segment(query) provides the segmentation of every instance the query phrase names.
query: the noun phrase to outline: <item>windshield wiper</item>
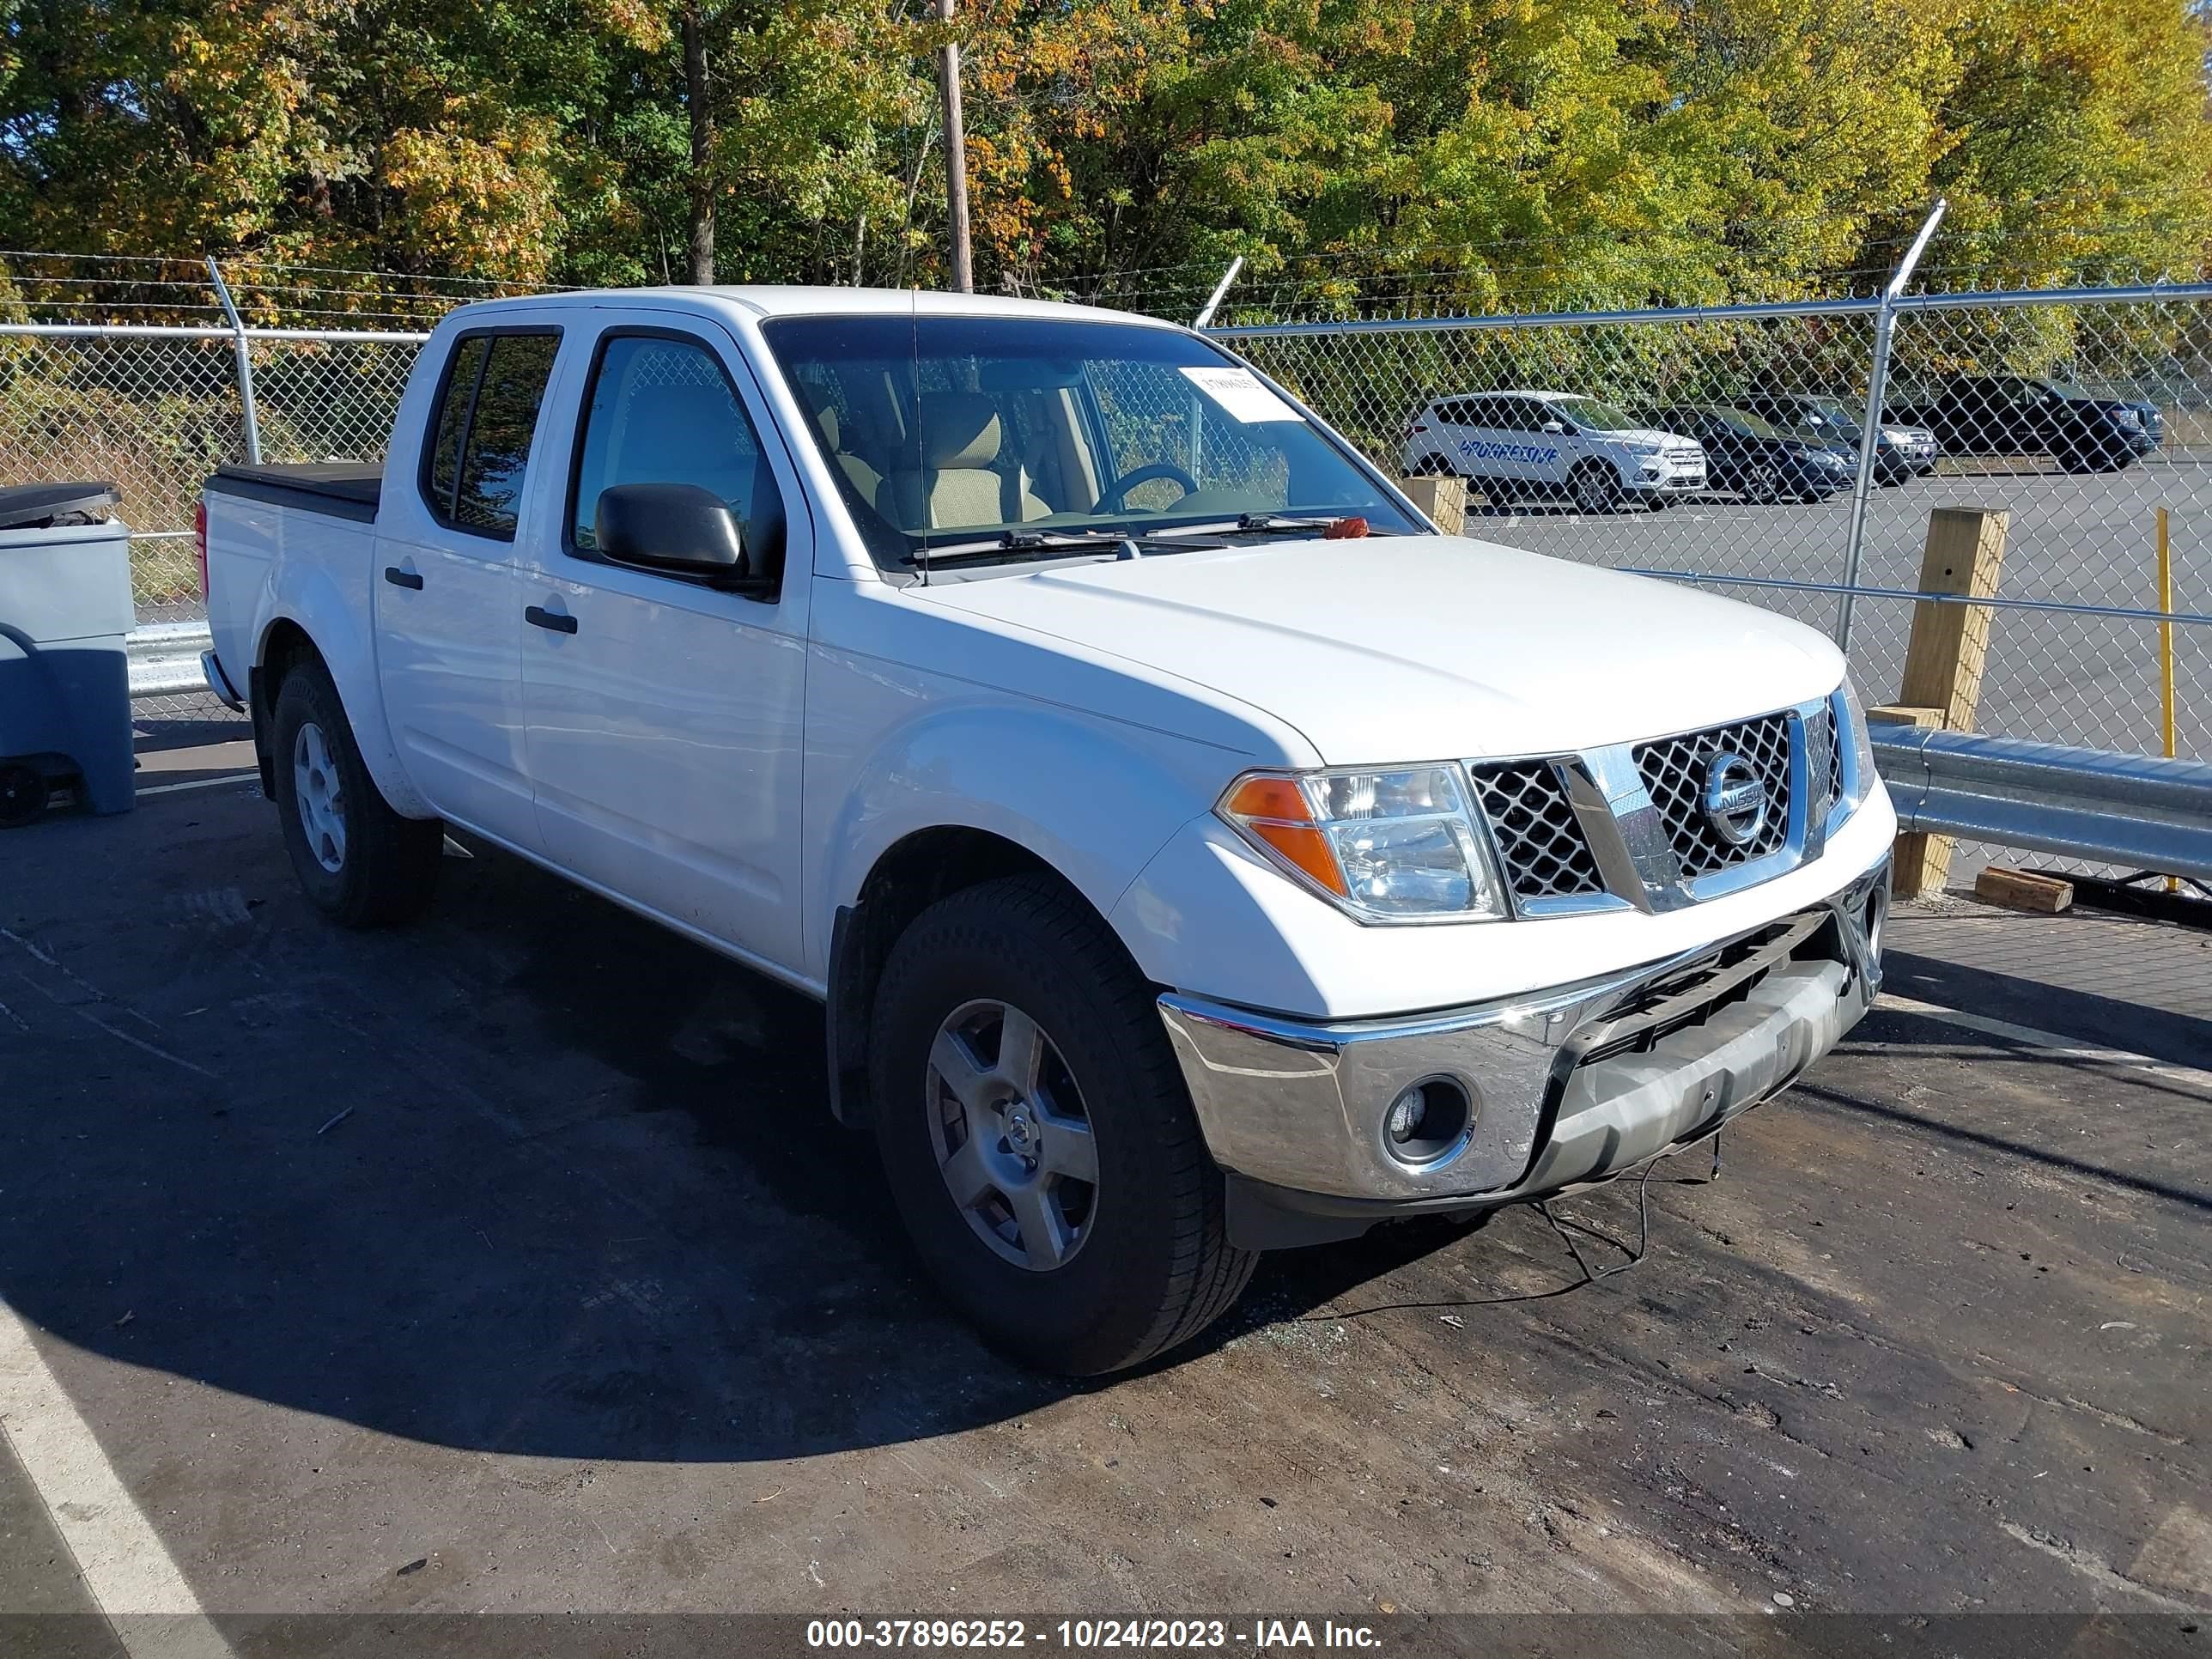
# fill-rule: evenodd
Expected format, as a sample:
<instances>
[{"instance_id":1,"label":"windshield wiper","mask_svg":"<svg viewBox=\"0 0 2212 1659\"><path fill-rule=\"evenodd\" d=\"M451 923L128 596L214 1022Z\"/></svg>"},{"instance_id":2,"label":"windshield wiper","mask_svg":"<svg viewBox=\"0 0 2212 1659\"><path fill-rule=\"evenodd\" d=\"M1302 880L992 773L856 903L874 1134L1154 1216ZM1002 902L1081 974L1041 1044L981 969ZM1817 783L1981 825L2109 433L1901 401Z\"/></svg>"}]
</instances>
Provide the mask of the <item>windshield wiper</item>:
<instances>
[{"instance_id":1,"label":"windshield wiper","mask_svg":"<svg viewBox=\"0 0 2212 1659\"><path fill-rule=\"evenodd\" d=\"M1182 552L1203 549L1207 544L1182 539L1167 540L1162 532L1008 531L986 540L917 547L909 555L912 563L927 566L975 559L998 559L1072 556L1109 550L1126 559L1142 556L1146 550Z\"/></svg>"},{"instance_id":2,"label":"windshield wiper","mask_svg":"<svg viewBox=\"0 0 2212 1659\"><path fill-rule=\"evenodd\" d=\"M1364 522L1357 514L1322 516L1294 515L1267 512L1249 512L1240 514L1234 521L1206 522L1177 528L1177 534L1224 533L1297 534L1310 537L1322 537L1337 526ZM1357 533L1364 535L1375 533L1363 527Z\"/></svg>"}]
</instances>

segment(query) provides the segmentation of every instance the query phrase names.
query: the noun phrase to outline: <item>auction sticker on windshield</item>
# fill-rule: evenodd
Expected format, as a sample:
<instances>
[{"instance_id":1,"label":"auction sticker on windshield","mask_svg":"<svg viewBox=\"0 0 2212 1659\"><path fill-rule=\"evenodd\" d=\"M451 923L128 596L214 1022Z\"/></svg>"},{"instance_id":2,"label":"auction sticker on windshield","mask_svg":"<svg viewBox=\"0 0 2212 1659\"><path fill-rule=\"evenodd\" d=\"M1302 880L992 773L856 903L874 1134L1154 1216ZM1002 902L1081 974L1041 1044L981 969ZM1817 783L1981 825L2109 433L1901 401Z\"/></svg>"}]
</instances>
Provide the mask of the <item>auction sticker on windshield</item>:
<instances>
[{"instance_id":1,"label":"auction sticker on windshield","mask_svg":"<svg viewBox=\"0 0 2212 1659\"><path fill-rule=\"evenodd\" d=\"M1239 367L1182 367L1179 372L1237 421L1245 423L1300 420L1298 413L1263 384L1250 370Z\"/></svg>"}]
</instances>

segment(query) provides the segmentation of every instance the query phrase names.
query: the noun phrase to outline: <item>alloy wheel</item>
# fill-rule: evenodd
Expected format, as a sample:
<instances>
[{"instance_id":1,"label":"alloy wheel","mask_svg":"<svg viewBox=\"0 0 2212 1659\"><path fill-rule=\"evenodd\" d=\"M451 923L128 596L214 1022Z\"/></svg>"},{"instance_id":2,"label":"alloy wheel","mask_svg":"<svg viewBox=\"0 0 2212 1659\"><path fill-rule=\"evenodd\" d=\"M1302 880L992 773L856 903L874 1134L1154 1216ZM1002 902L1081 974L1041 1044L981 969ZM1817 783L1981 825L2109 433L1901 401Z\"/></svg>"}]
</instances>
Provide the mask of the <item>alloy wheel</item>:
<instances>
[{"instance_id":1,"label":"alloy wheel","mask_svg":"<svg viewBox=\"0 0 2212 1659\"><path fill-rule=\"evenodd\" d=\"M311 853L322 869L333 875L340 872L344 866L347 836L345 806L340 775L324 732L315 721L305 721L298 728L293 750L293 788L297 811Z\"/></svg>"},{"instance_id":2,"label":"alloy wheel","mask_svg":"<svg viewBox=\"0 0 2212 1659\"><path fill-rule=\"evenodd\" d=\"M963 1005L943 1022L932 1045L927 1067L927 1099L931 1142L947 1192L975 1234L1004 1261L1032 1272L1053 1272L1071 1260L1091 1237L1098 1199L1099 1168L1096 1145L1079 1090L1058 1048L1030 1016L1005 1002L983 999Z\"/></svg>"}]
</instances>

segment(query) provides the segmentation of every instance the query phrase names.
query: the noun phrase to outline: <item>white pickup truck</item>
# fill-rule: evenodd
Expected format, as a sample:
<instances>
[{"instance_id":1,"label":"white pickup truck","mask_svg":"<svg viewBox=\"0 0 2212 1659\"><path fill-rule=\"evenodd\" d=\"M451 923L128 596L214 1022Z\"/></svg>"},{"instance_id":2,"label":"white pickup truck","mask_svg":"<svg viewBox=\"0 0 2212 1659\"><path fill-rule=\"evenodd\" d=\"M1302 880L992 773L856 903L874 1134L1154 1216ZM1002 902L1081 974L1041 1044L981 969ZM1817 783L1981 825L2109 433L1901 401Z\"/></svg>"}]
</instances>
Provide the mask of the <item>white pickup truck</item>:
<instances>
[{"instance_id":1,"label":"white pickup truck","mask_svg":"<svg viewBox=\"0 0 2212 1659\"><path fill-rule=\"evenodd\" d=\"M915 1247L949 1298L1006 1351L1071 1374L1128 1367L1194 1335L1231 1306L1263 1249L1346 1237L1395 1216L1481 1209L1601 1181L1698 1138L1784 1088L1858 1020L1876 989L1893 818L1838 652L1807 627L1705 593L1438 533L1391 483L1280 386L1184 327L1043 302L836 289L683 289L498 301L456 311L422 350L383 466L226 467L204 496L212 687L251 710L264 783L306 893L342 923L394 922L431 897L445 826L508 849L827 1003L829 1111L872 1134Z\"/></svg>"}]
</instances>

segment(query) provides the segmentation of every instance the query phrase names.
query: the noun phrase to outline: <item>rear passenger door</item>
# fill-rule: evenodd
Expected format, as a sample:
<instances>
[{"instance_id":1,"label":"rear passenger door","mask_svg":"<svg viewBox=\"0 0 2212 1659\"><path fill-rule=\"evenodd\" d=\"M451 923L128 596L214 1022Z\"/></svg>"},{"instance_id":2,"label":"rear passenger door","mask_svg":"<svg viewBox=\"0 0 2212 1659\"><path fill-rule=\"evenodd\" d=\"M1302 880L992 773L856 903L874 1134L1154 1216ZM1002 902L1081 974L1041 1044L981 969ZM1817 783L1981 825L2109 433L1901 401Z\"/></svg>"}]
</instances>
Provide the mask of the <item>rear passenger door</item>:
<instances>
[{"instance_id":1,"label":"rear passenger door","mask_svg":"<svg viewBox=\"0 0 2212 1659\"><path fill-rule=\"evenodd\" d=\"M561 341L553 326L504 325L468 331L455 337L440 379L413 489L386 488L371 581L383 706L412 781L442 817L512 846L534 851L540 844L526 760L520 677L520 591L515 547L526 523L542 404Z\"/></svg>"},{"instance_id":2,"label":"rear passenger door","mask_svg":"<svg viewBox=\"0 0 2212 1659\"><path fill-rule=\"evenodd\" d=\"M1492 465L1498 476L1539 484L1559 484L1564 480L1569 469L1563 458L1564 436L1541 431L1543 422L1557 420L1552 410L1535 400L1516 397L1495 399L1492 404L1504 431L1501 434L1502 459Z\"/></svg>"},{"instance_id":3,"label":"rear passenger door","mask_svg":"<svg viewBox=\"0 0 2212 1659\"><path fill-rule=\"evenodd\" d=\"M515 601L538 817L548 855L585 880L773 968L799 963L799 792L811 521L793 464L734 338L705 320L642 310L611 313L581 374L567 377L560 395L574 410L575 453L556 493L561 521L530 541L538 556ZM751 558L781 550L784 574L779 591L759 597L717 588L701 578L612 562L600 551L594 530L599 493L618 484L684 483L709 489L732 507Z\"/></svg>"}]
</instances>

